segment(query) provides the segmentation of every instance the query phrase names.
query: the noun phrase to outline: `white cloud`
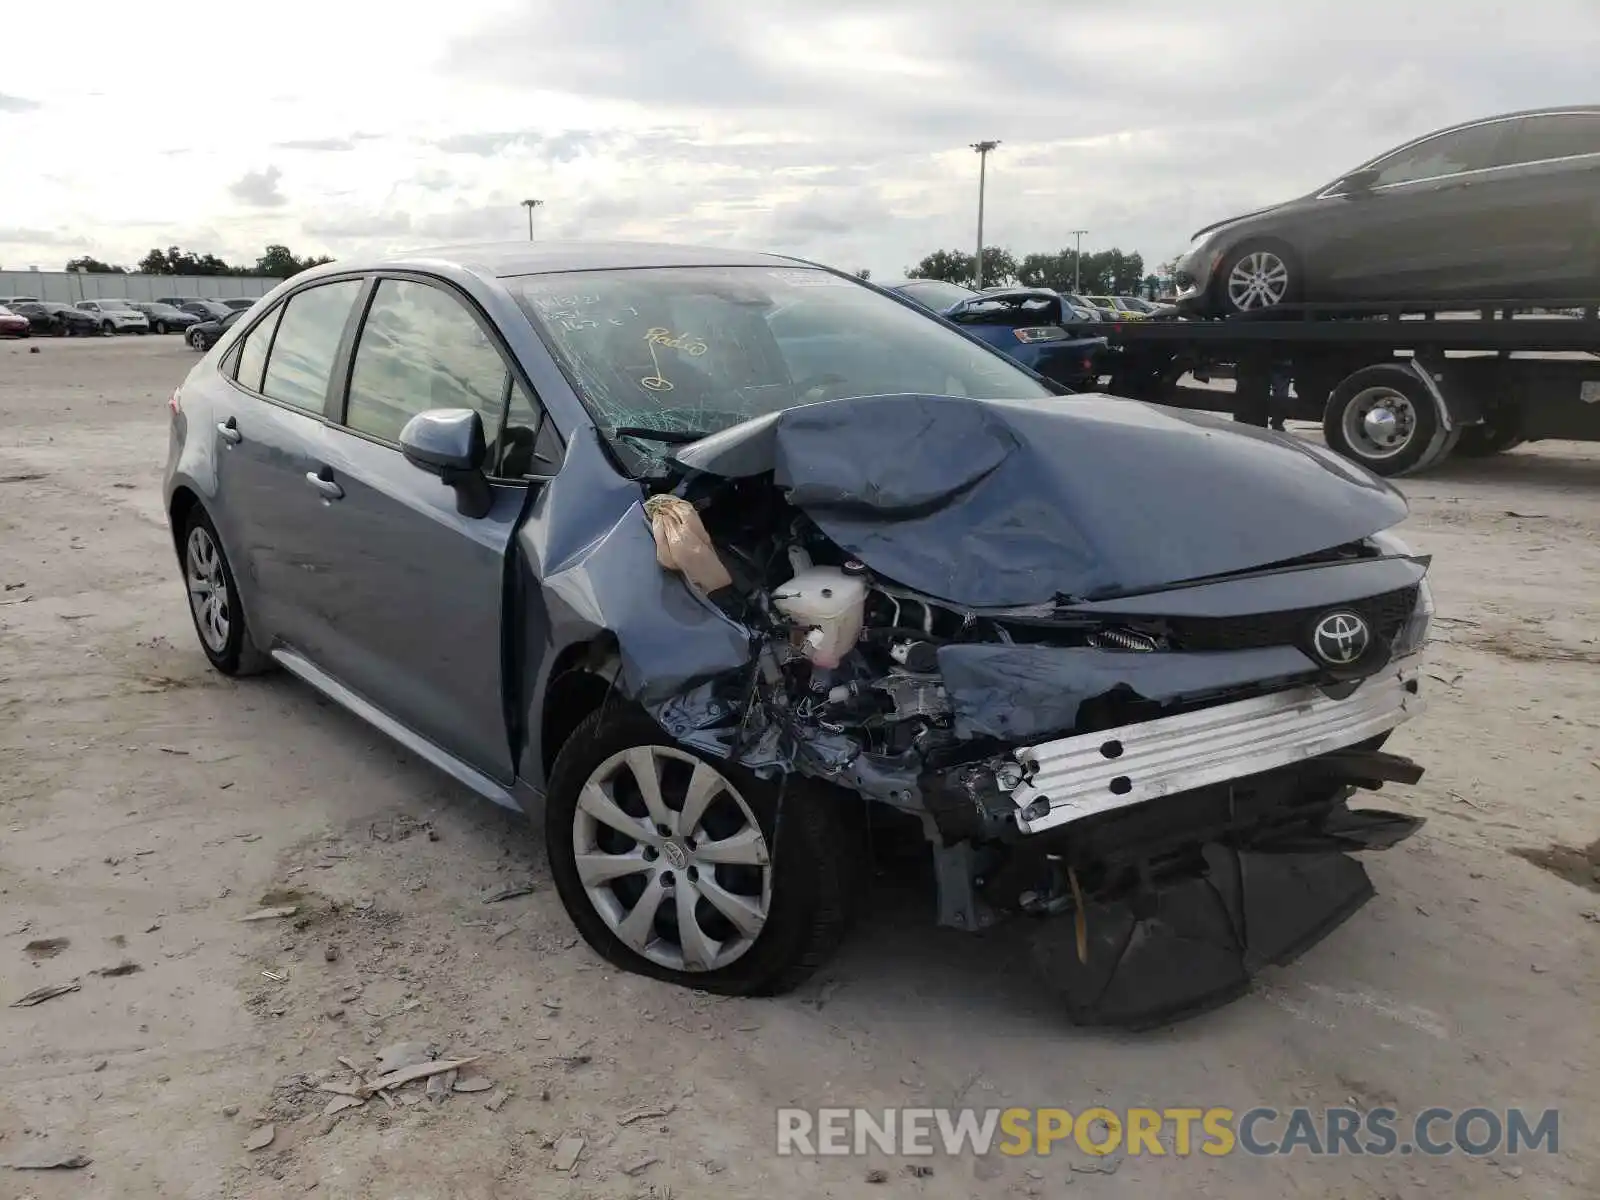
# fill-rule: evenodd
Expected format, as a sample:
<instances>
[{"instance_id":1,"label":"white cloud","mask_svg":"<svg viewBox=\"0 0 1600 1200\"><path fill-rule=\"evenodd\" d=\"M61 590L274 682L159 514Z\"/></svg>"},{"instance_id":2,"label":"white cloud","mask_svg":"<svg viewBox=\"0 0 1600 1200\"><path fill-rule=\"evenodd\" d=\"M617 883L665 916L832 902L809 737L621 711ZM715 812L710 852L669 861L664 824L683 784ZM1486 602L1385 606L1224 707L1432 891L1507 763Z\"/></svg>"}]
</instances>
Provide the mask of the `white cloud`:
<instances>
[{"instance_id":1,"label":"white cloud","mask_svg":"<svg viewBox=\"0 0 1600 1200\"><path fill-rule=\"evenodd\" d=\"M234 198L242 203L262 208L280 207L288 202L278 185L283 172L275 166L269 166L265 170L247 172L229 186L229 192Z\"/></svg>"},{"instance_id":2,"label":"white cloud","mask_svg":"<svg viewBox=\"0 0 1600 1200\"><path fill-rule=\"evenodd\" d=\"M526 237L525 196L539 197L538 236L665 238L772 248L892 276L933 248L969 245L973 235L977 138L1003 139L990 161L986 234L1016 251L1059 249L1071 227L1090 228L1085 246L1139 249L1152 262L1178 251L1198 225L1311 188L1386 146L1457 119L1589 97L1600 18L1595 0L1549 0L1533 9L1484 0L1402 6L1390 0L1141 0L1120 4L1016 0L1001 14L966 0L817 0L781 7L734 0L681 0L666 13L654 0L454 0L444 7L401 0L376 18L372 5L276 0L271 21L224 6L201 22L153 21L138 7L98 9L93 40L33 5L7 18L7 92L0 96L0 161L11 165L0 262L53 264L80 252L129 263L157 244L251 260L272 240L304 253L348 254L459 238ZM175 104L169 120L127 120L152 100L152 63L186 63L184 83L155 85Z\"/></svg>"}]
</instances>

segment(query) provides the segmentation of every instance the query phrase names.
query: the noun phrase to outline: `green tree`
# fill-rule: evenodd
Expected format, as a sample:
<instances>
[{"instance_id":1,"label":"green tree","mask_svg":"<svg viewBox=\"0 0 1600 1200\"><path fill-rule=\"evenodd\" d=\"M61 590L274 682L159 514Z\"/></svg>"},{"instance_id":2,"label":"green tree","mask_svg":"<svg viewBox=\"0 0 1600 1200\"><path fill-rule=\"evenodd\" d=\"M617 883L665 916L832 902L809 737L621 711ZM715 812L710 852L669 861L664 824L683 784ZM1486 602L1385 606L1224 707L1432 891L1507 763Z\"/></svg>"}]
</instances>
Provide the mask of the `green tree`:
<instances>
[{"instance_id":1,"label":"green tree","mask_svg":"<svg viewBox=\"0 0 1600 1200\"><path fill-rule=\"evenodd\" d=\"M907 277L933 279L970 286L974 278L975 259L971 254L958 250L938 250L924 257L918 264L907 271Z\"/></svg>"},{"instance_id":2,"label":"green tree","mask_svg":"<svg viewBox=\"0 0 1600 1200\"><path fill-rule=\"evenodd\" d=\"M1076 252L1071 249L1063 249L1053 254L1033 253L1026 255L1019 264L1017 275L1019 282L1025 286L1046 288L1062 292L1074 291L1074 266L1077 260Z\"/></svg>"},{"instance_id":3,"label":"green tree","mask_svg":"<svg viewBox=\"0 0 1600 1200\"><path fill-rule=\"evenodd\" d=\"M863 267L857 269L854 274L858 278L864 281L870 281L872 275L870 268Z\"/></svg>"},{"instance_id":4,"label":"green tree","mask_svg":"<svg viewBox=\"0 0 1600 1200\"><path fill-rule=\"evenodd\" d=\"M331 262L332 258L322 257L309 257L301 260L286 246L279 244L272 244L267 246L263 255L259 257L254 268L250 273L275 278L286 278L312 267Z\"/></svg>"},{"instance_id":5,"label":"green tree","mask_svg":"<svg viewBox=\"0 0 1600 1200\"><path fill-rule=\"evenodd\" d=\"M907 272L908 277L943 280L969 287L975 286L975 256L960 250L941 250L928 255ZM984 273L983 281L985 286L1011 283L1017 280L1019 267L1016 259L1010 251L1002 247L986 246L983 251Z\"/></svg>"},{"instance_id":6,"label":"green tree","mask_svg":"<svg viewBox=\"0 0 1600 1200\"><path fill-rule=\"evenodd\" d=\"M65 270L69 272L106 273L116 273L123 274L127 273L126 268L106 263L91 256L85 255L68 261L65 266Z\"/></svg>"},{"instance_id":7,"label":"green tree","mask_svg":"<svg viewBox=\"0 0 1600 1200\"><path fill-rule=\"evenodd\" d=\"M1008 249L995 246L986 246L983 250L983 283L985 287L1016 283L1018 278L1019 265L1016 259Z\"/></svg>"}]
</instances>

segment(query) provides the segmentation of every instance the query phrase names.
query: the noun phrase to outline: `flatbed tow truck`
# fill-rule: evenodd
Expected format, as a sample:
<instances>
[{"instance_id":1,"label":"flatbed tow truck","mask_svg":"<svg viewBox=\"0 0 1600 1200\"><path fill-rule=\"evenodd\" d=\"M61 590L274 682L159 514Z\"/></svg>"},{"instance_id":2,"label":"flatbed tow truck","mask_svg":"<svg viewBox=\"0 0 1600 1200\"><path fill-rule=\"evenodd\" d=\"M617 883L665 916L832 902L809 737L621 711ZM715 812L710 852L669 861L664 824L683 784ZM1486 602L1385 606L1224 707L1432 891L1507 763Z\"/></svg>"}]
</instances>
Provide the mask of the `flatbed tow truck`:
<instances>
[{"instance_id":1,"label":"flatbed tow truck","mask_svg":"<svg viewBox=\"0 0 1600 1200\"><path fill-rule=\"evenodd\" d=\"M1453 453L1486 457L1527 441L1554 438L1600 442L1600 315L1597 302L1497 300L1471 302L1283 305L1257 316L1074 323L1075 335L1106 338L1109 393L1181 407L1233 413L1235 419L1265 427L1270 417L1319 421L1330 447L1383 476L1403 475L1436 466ZM1203 386L1209 378L1232 376L1234 392Z\"/></svg>"}]
</instances>

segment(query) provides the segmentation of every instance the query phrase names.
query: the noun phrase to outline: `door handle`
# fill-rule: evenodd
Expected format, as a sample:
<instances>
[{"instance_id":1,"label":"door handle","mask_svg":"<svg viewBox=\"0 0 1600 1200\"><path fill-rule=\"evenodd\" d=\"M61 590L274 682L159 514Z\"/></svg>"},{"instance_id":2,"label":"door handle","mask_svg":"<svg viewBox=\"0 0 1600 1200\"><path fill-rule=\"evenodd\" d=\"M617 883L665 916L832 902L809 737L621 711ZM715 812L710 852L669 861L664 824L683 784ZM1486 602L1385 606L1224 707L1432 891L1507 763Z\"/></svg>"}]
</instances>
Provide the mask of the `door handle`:
<instances>
[{"instance_id":1,"label":"door handle","mask_svg":"<svg viewBox=\"0 0 1600 1200\"><path fill-rule=\"evenodd\" d=\"M307 472L305 478L321 495L325 500L330 501L341 499L344 495L342 487L334 480L326 477L320 472ZM324 473L329 468L323 468Z\"/></svg>"},{"instance_id":2,"label":"door handle","mask_svg":"<svg viewBox=\"0 0 1600 1200\"><path fill-rule=\"evenodd\" d=\"M237 426L236 418L231 417L217 425L218 434L229 444L239 444L242 440L242 435Z\"/></svg>"}]
</instances>

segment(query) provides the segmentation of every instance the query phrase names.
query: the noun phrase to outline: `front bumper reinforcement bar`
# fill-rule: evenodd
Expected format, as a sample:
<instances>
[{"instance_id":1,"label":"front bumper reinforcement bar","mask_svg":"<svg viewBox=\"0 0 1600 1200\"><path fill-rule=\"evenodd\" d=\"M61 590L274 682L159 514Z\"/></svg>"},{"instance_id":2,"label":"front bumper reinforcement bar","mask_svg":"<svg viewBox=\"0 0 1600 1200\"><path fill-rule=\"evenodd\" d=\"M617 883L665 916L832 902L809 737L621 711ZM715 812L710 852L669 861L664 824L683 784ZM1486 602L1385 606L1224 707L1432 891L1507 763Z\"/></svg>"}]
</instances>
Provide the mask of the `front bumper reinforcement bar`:
<instances>
[{"instance_id":1,"label":"front bumper reinforcement bar","mask_svg":"<svg viewBox=\"0 0 1600 1200\"><path fill-rule=\"evenodd\" d=\"M1314 685L1021 748L1013 753L1024 769L1024 782L1009 792L1017 807L1017 824L1024 833L1034 834L1096 814L1282 767L1356 744L1393 728L1421 711L1416 679L1421 656L1413 654L1368 677L1348 696L1336 700Z\"/></svg>"}]
</instances>

